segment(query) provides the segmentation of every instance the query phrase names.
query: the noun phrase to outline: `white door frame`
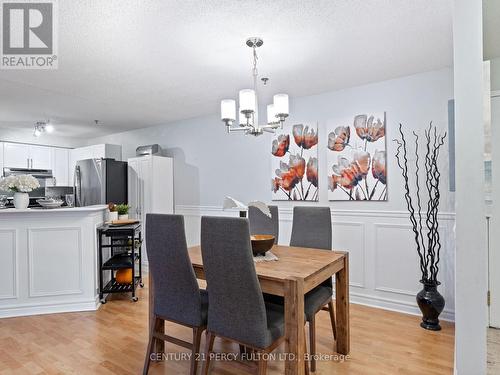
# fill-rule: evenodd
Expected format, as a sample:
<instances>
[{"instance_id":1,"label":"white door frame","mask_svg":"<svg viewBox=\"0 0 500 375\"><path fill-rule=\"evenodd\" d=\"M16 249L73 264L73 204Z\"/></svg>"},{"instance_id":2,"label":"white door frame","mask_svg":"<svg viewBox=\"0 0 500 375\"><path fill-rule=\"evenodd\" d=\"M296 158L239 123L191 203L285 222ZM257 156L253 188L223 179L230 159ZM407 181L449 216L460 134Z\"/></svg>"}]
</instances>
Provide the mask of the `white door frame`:
<instances>
[{"instance_id":1,"label":"white door frame","mask_svg":"<svg viewBox=\"0 0 500 375\"><path fill-rule=\"evenodd\" d=\"M493 101L491 107L492 118L491 116L492 146L491 155L492 165L492 187L491 196L492 202L490 212L488 215L488 270L489 306L489 324L491 327L500 328L500 251L492 250L500 248L500 234L498 230L492 230L494 225L496 228L500 223L497 213L500 212L500 179L497 177L500 176L500 150L492 145L500 145L500 135L499 120L497 117L495 124L493 121ZM491 91L491 99L496 98L500 98L500 90Z\"/></svg>"}]
</instances>

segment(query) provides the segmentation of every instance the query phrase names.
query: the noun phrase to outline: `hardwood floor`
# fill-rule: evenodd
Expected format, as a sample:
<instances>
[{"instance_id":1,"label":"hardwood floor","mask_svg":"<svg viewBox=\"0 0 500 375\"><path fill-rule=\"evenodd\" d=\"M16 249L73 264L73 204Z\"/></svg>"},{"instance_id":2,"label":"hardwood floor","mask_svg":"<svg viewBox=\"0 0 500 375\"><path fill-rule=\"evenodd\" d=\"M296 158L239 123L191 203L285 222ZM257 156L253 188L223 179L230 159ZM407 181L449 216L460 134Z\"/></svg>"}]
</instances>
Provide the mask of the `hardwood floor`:
<instances>
[{"instance_id":1,"label":"hardwood floor","mask_svg":"<svg viewBox=\"0 0 500 375\"><path fill-rule=\"evenodd\" d=\"M69 313L16 318L0 319L0 374L140 374L142 370L147 341L147 289L139 291L139 301L133 304L126 295L112 298L96 312ZM408 374L453 374L454 325L447 322L442 322L443 330L439 332L426 331L420 328L418 317L351 304L351 358L342 362L317 360L317 375L335 374ZM167 343L167 351L180 358L184 352L186 358L151 364L150 374L188 374L190 364L186 349ZM333 340L328 312L324 311L317 314L317 353L334 354ZM213 362L212 374L226 375L249 373L243 366L238 367L222 362ZM167 332L185 340L191 340L191 329L167 323ZM213 349L217 352L238 352L238 345L217 340ZM284 363L268 361L268 374L283 374ZM283 352L283 344L276 352ZM202 349L206 343L203 335Z\"/></svg>"}]
</instances>

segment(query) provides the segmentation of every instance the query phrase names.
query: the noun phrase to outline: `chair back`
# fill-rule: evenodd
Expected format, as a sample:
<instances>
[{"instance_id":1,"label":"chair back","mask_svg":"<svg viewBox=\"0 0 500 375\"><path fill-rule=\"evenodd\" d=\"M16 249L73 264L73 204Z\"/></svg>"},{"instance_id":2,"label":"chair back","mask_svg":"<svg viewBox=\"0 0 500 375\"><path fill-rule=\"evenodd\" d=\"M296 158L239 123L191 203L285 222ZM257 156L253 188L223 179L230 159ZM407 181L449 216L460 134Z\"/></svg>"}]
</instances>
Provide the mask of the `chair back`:
<instances>
[{"instance_id":1,"label":"chair back","mask_svg":"<svg viewBox=\"0 0 500 375\"><path fill-rule=\"evenodd\" d=\"M147 254L149 262L149 269L153 277L155 293L154 312L161 317L191 326L200 326L202 322L201 294L187 250L183 216L166 214L146 214L146 230Z\"/></svg>"},{"instance_id":2,"label":"chair back","mask_svg":"<svg viewBox=\"0 0 500 375\"><path fill-rule=\"evenodd\" d=\"M332 232L331 213L329 207L319 207L295 206L293 212L293 220L290 246L313 248L331 250L332 248ZM332 288L333 283L331 277L321 284Z\"/></svg>"},{"instance_id":3,"label":"chair back","mask_svg":"<svg viewBox=\"0 0 500 375\"><path fill-rule=\"evenodd\" d=\"M261 234L266 235L273 235L275 238L275 244L279 243L278 242L279 232L279 215L277 206L269 206L271 217L269 217L256 207L250 206L248 209L248 215L250 230L250 234L253 235Z\"/></svg>"},{"instance_id":4,"label":"chair back","mask_svg":"<svg viewBox=\"0 0 500 375\"><path fill-rule=\"evenodd\" d=\"M209 292L208 330L218 335L244 343L257 343L266 337L267 328L266 311L261 288L256 274L251 247L248 219L243 218L221 217L202 217L201 224L201 249L205 275Z\"/></svg>"}]
</instances>

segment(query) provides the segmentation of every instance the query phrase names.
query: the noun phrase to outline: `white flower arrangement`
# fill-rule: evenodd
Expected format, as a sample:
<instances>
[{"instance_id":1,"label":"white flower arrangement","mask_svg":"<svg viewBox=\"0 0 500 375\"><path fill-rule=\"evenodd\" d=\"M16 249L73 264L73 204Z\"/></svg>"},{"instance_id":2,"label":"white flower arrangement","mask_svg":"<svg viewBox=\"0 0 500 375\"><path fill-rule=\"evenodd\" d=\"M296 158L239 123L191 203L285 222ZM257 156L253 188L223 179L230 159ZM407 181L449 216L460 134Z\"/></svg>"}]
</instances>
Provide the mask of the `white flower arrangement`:
<instances>
[{"instance_id":1,"label":"white flower arrangement","mask_svg":"<svg viewBox=\"0 0 500 375\"><path fill-rule=\"evenodd\" d=\"M7 191L28 193L35 189L41 187L37 179L31 175L19 175L15 176L13 175L3 178L0 182L0 190Z\"/></svg>"}]
</instances>

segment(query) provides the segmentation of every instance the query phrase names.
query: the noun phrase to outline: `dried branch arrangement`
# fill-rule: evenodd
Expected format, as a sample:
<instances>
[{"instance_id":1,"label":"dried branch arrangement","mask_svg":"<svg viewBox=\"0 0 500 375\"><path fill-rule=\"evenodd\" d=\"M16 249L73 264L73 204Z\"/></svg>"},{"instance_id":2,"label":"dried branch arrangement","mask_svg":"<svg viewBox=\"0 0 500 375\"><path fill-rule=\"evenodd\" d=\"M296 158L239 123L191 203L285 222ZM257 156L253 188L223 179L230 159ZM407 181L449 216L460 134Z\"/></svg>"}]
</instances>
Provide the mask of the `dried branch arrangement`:
<instances>
[{"instance_id":1,"label":"dried branch arrangement","mask_svg":"<svg viewBox=\"0 0 500 375\"><path fill-rule=\"evenodd\" d=\"M414 140L415 172L412 178L415 183L411 183L409 167L408 144L400 123L399 127L400 139L393 140L398 144L396 155L398 165L404 178L405 198L410 217L420 263L420 267L423 283L430 283L439 284L438 278L441 245L439 232L438 211L440 196L439 185L441 173L438 168L438 161L440 149L444 144L446 133L438 133L437 128L431 124L424 132L425 141L424 146L425 155L422 162L419 157L419 135L413 131ZM420 181L419 175L421 168L421 162L425 171L425 181ZM426 212L422 212L422 207L426 205Z\"/></svg>"}]
</instances>

